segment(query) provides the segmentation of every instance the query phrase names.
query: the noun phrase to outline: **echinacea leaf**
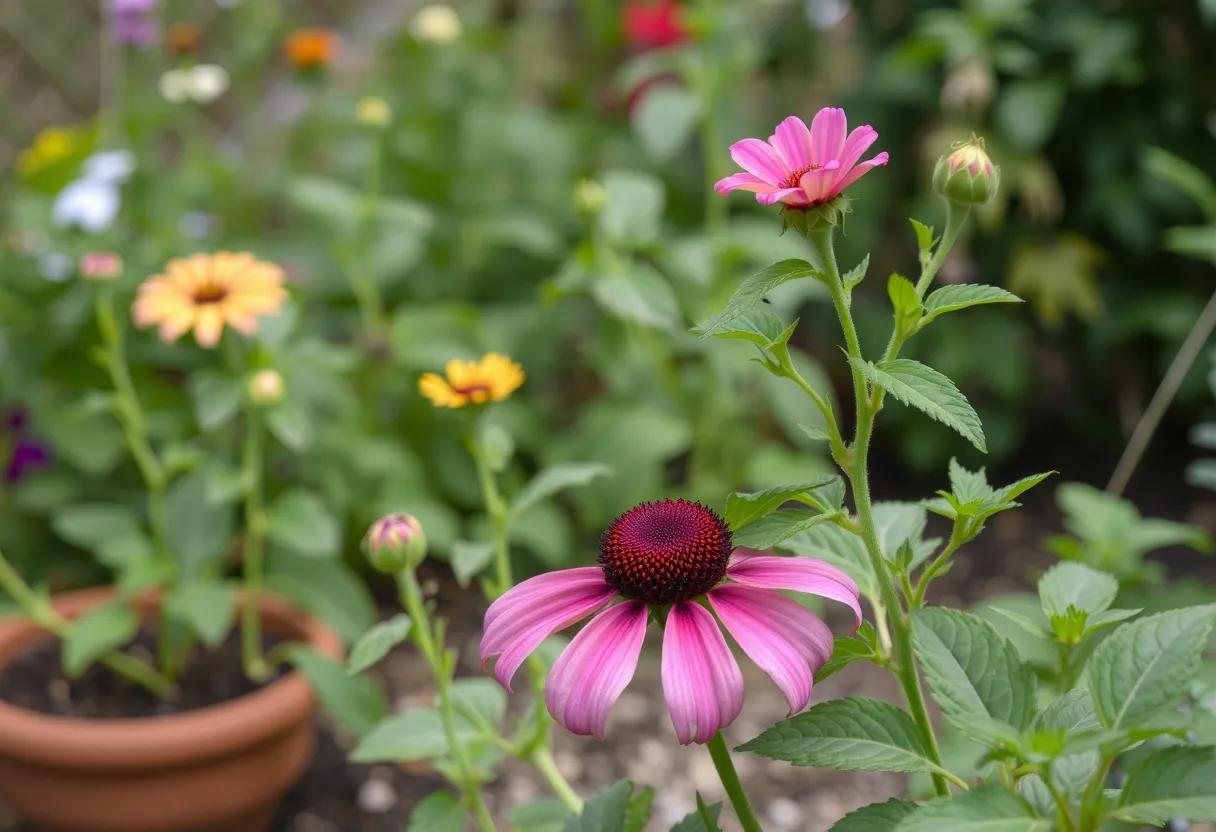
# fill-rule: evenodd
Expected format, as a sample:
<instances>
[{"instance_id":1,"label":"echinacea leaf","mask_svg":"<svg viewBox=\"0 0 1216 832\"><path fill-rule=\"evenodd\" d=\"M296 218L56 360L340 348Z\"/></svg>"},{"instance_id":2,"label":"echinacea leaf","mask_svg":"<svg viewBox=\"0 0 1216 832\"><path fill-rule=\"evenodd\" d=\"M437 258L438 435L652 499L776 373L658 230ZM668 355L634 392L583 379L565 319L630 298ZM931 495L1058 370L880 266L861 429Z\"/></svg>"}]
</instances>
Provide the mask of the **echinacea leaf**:
<instances>
[{"instance_id":1,"label":"echinacea leaf","mask_svg":"<svg viewBox=\"0 0 1216 832\"><path fill-rule=\"evenodd\" d=\"M766 516L788 502L803 499L808 493L834 483L839 478L835 475L823 475L816 479L800 483L777 486L757 492L735 492L728 497L723 518L732 530L737 530Z\"/></svg>"},{"instance_id":2,"label":"echinacea leaf","mask_svg":"<svg viewBox=\"0 0 1216 832\"><path fill-rule=\"evenodd\" d=\"M917 810L917 803L893 798L884 802L869 804L845 815L830 828L829 832L888 832L896 828L897 824Z\"/></svg>"},{"instance_id":3,"label":"echinacea leaf","mask_svg":"<svg viewBox=\"0 0 1216 832\"><path fill-rule=\"evenodd\" d=\"M1022 299L1010 292L999 287L985 284L954 284L941 287L928 295L924 302L925 315L918 326L922 328L941 315L975 306L999 303L1022 303Z\"/></svg>"},{"instance_id":4,"label":"echinacea leaf","mask_svg":"<svg viewBox=\"0 0 1216 832\"><path fill-rule=\"evenodd\" d=\"M852 357L849 362L871 383L881 388L903 403L921 410L932 418L952 428L969 441L979 450L986 453L986 444L980 419L971 405L950 379L938 371L911 359L897 359L876 364Z\"/></svg>"},{"instance_id":5,"label":"echinacea leaf","mask_svg":"<svg viewBox=\"0 0 1216 832\"><path fill-rule=\"evenodd\" d=\"M767 294L780 285L791 280L815 276L818 272L809 262L796 258L790 258L771 265L745 279L736 290L723 310L716 316L700 326L696 330L702 339L710 337L724 331L742 314L755 308Z\"/></svg>"},{"instance_id":6,"label":"echinacea leaf","mask_svg":"<svg viewBox=\"0 0 1216 832\"><path fill-rule=\"evenodd\" d=\"M1159 826L1176 817L1194 821L1216 821L1216 746L1193 747L1175 746L1161 749L1145 757L1130 771L1120 797L1120 805L1111 813L1114 818L1132 823Z\"/></svg>"},{"instance_id":7,"label":"echinacea leaf","mask_svg":"<svg viewBox=\"0 0 1216 832\"><path fill-rule=\"evenodd\" d=\"M348 674L357 674L375 665L395 646L403 641L408 637L412 621L407 614L401 613L388 620L378 623L365 633L353 646L347 664Z\"/></svg>"},{"instance_id":8,"label":"echinacea leaf","mask_svg":"<svg viewBox=\"0 0 1216 832\"><path fill-rule=\"evenodd\" d=\"M1049 832L1053 821L1036 816L1034 809L1025 799L1000 786L989 785L972 789L953 796L931 800L906 817L894 828L895 832Z\"/></svg>"},{"instance_id":9,"label":"echinacea leaf","mask_svg":"<svg viewBox=\"0 0 1216 832\"><path fill-rule=\"evenodd\" d=\"M410 816L407 832L463 832L466 824L466 812L460 800L451 791L441 790L432 793L416 804Z\"/></svg>"}]
</instances>

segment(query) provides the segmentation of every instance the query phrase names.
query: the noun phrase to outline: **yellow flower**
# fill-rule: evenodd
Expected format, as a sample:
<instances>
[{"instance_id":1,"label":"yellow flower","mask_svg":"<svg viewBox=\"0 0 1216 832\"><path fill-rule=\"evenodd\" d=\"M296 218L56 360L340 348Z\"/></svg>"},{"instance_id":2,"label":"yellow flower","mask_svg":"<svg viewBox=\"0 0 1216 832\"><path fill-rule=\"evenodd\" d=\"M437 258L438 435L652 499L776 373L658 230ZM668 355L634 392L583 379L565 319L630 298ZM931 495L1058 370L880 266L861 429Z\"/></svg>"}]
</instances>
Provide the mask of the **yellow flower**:
<instances>
[{"instance_id":1,"label":"yellow flower","mask_svg":"<svg viewBox=\"0 0 1216 832\"><path fill-rule=\"evenodd\" d=\"M91 153L96 143L96 131L92 124L68 127L49 126L40 131L32 143L19 154L16 165L17 171L22 180L49 192L57 191L73 178L82 160Z\"/></svg>"},{"instance_id":2,"label":"yellow flower","mask_svg":"<svg viewBox=\"0 0 1216 832\"><path fill-rule=\"evenodd\" d=\"M159 326L161 339L170 343L192 328L196 340L202 347L213 348L219 343L225 324L248 336L256 331L259 317L279 311L286 296L283 270L277 265L260 261L248 253L219 252L214 254L196 254L189 257L169 260L163 273L149 278L140 286L132 311L136 324L141 327Z\"/></svg>"},{"instance_id":3,"label":"yellow flower","mask_svg":"<svg viewBox=\"0 0 1216 832\"><path fill-rule=\"evenodd\" d=\"M469 404L482 404L505 399L524 382L525 374L520 364L499 353L488 353L478 361L450 360L445 367L445 378L433 373L426 373L419 379L419 391L439 407L459 408Z\"/></svg>"}]
</instances>

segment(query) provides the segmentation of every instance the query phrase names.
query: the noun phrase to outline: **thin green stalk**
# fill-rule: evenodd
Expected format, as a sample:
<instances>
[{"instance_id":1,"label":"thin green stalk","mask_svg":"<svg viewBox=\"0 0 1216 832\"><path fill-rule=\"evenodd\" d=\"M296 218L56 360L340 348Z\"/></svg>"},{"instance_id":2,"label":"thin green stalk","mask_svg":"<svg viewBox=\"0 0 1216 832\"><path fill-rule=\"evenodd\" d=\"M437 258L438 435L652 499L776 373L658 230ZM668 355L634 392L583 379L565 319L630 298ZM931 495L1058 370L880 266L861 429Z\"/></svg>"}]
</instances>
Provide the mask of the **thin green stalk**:
<instances>
[{"instance_id":1,"label":"thin green stalk","mask_svg":"<svg viewBox=\"0 0 1216 832\"><path fill-rule=\"evenodd\" d=\"M1066 797L1052 781L1051 772L1049 768L1040 774L1040 776L1058 808L1058 815L1062 832L1075 832L1076 824L1072 816L1070 805Z\"/></svg>"},{"instance_id":2,"label":"thin green stalk","mask_svg":"<svg viewBox=\"0 0 1216 832\"><path fill-rule=\"evenodd\" d=\"M916 285L917 295L923 298L949 252L953 247L961 230L965 224L971 210L969 206L959 205L951 200L946 200L947 207L945 228L942 236L930 260L923 269L920 277Z\"/></svg>"},{"instance_id":3,"label":"thin green stalk","mask_svg":"<svg viewBox=\"0 0 1216 832\"><path fill-rule=\"evenodd\" d=\"M53 634L61 640L68 638L74 623L60 614L54 607L30 588L1 551L0 553L0 585L13 599L32 622ZM141 686L157 697L163 699L171 698L177 692L174 683L148 663L134 656L112 648L100 657L101 663L120 675Z\"/></svg>"},{"instance_id":4,"label":"thin green stalk","mask_svg":"<svg viewBox=\"0 0 1216 832\"><path fill-rule=\"evenodd\" d=\"M263 587L264 557L267 520L263 503L264 434L261 416L254 405L250 404L246 411L245 439L242 454L242 476L246 484L245 497L245 532L242 565L244 590L241 633L243 662L248 676L255 681L265 680L271 670L262 653L260 598Z\"/></svg>"},{"instance_id":5,"label":"thin green stalk","mask_svg":"<svg viewBox=\"0 0 1216 832\"><path fill-rule=\"evenodd\" d=\"M744 832L762 832L762 828L756 816L739 778L721 733L717 732L706 746L710 754L720 779Z\"/></svg>"},{"instance_id":6,"label":"thin green stalk","mask_svg":"<svg viewBox=\"0 0 1216 832\"><path fill-rule=\"evenodd\" d=\"M509 549L509 510L498 488L497 483L483 449L475 436L471 435L465 440L475 465L485 508L492 524L495 548L495 565L496 583L494 597L506 592L513 584L513 580Z\"/></svg>"},{"instance_id":7,"label":"thin green stalk","mask_svg":"<svg viewBox=\"0 0 1216 832\"><path fill-rule=\"evenodd\" d=\"M901 605L891 572L882 553L876 530L868 477L868 456L876 413L882 402L871 402L866 381L853 362L863 360L846 292L843 286L833 248L832 228L810 233L809 238L819 257L845 338L856 404L856 425L854 442L842 465L850 483L867 555L878 583L883 605L890 614L891 637L894 653L892 666L900 682L912 714L933 761L940 766L941 757L919 680L910 638L910 622ZM942 796L950 794L946 778L936 773L932 777L936 792Z\"/></svg>"},{"instance_id":8,"label":"thin green stalk","mask_svg":"<svg viewBox=\"0 0 1216 832\"><path fill-rule=\"evenodd\" d=\"M566 807L576 814L581 813L583 806L583 800L573 789L557 767L556 762L549 747L545 744L537 747L528 758L531 763L545 778L553 792Z\"/></svg>"},{"instance_id":9,"label":"thin green stalk","mask_svg":"<svg viewBox=\"0 0 1216 832\"><path fill-rule=\"evenodd\" d=\"M417 647L429 664L436 686L437 703L446 738L457 774L461 781L458 785L475 817L479 828L485 832L494 832L495 826L482 797L478 781L463 744L459 742L455 729L455 717L451 694L451 684L455 663L455 653L444 648L442 627L433 625L423 600L421 589L412 570L408 569L400 573L398 581L403 605L413 622L410 632Z\"/></svg>"},{"instance_id":10,"label":"thin green stalk","mask_svg":"<svg viewBox=\"0 0 1216 832\"><path fill-rule=\"evenodd\" d=\"M953 528L950 540L937 556L923 570L917 582L914 592L909 595L911 607L915 609L923 607L929 584L937 576L960 546L962 542L962 526L958 523Z\"/></svg>"}]
</instances>

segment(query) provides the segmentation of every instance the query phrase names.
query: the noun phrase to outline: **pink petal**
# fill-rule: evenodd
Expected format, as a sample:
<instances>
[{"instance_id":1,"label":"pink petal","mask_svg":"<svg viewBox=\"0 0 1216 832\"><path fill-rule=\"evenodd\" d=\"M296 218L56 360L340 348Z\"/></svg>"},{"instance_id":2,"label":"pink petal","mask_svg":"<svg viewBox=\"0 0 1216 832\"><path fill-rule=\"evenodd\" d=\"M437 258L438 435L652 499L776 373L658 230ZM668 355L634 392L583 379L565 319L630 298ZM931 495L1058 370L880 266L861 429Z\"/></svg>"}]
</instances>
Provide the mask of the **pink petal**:
<instances>
[{"instance_id":1,"label":"pink petal","mask_svg":"<svg viewBox=\"0 0 1216 832\"><path fill-rule=\"evenodd\" d=\"M840 153L841 170L846 173L859 161L862 155L878 138L878 132L870 125L862 125L850 132Z\"/></svg>"},{"instance_id":2,"label":"pink petal","mask_svg":"<svg viewBox=\"0 0 1216 832\"><path fill-rule=\"evenodd\" d=\"M581 567L542 574L518 584L494 602L486 612L480 653L483 666L496 655L495 675L500 683L511 691L511 681L520 664L550 635L584 618L610 601L617 593L605 582L601 567Z\"/></svg>"},{"instance_id":3,"label":"pink petal","mask_svg":"<svg viewBox=\"0 0 1216 832\"><path fill-rule=\"evenodd\" d=\"M788 177L790 173L775 150L766 143L758 139L748 138L735 143L730 148L732 159L744 169L770 185L778 185Z\"/></svg>"},{"instance_id":4,"label":"pink petal","mask_svg":"<svg viewBox=\"0 0 1216 832\"><path fill-rule=\"evenodd\" d=\"M634 674L646 631L648 612L645 603L630 601L609 608L595 616L575 637L562 653L550 672L546 686L546 701L549 711L557 721L573 733L604 738L608 712Z\"/></svg>"},{"instance_id":5,"label":"pink petal","mask_svg":"<svg viewBox=\"0 0 1216 832\"><path fill-rule=\"evenodd\" d=\"M679 741L683 744L693 742L706 743L723 727L731 723L738 715L742 707L743 685L741 672L712 614L696 603L685 601L674 605L669 611L664 633L661 668L662 687Z\"/></svg>"},{"instance_id":6,"label":"pink petal","mask_svg":"<svg viewBox=\"0 0 1216 832\"><path fill-rule=\"evenodd\" d=\"M839 193L833 187L839 177L838 170L840 166L839 162L833 161L822 168L805 172L800 179L800 190L804 193L808 203L817 203L826 201Z\"/></svg>"},{"instance_id":7,"label":"pink petal","mask_svg":"<svg viewBox=\"0 0 1216 832\"><path fill-rule=\"evenodd\" d=\"M714 187L717 192L724 195L735 189L762 193L769 193L773 191L775 186L767 183L750 173L743 172L728 176L718 181Z\"/></svg>"},{"instance_id":8,"label":"pink petal","mask_svg":"<svg viewBox=\"0 0 1216 832\"><path fill-rule=\"evenodd\" d=\"M754 550L737 549L727 570L727 578L745 586L770 589L783 589L809 593L841 602L849 606L855 613L856 625L860 626L862 616L857 585L846 573L827 563L813 558L794 556L787 557L752 554L740 554Z\"/></svg>"},{"instance_id":9,"label":"pink petal","mask_svg":"<svg viewBox=\"0 0 1216 832\"><path fill-rule=\"evenodd\" d=\"M748 656L769 675L787 697L790 716L806 707L811 695L814 674L831 656L833 649L833 636L828 627L812 613L794 601L770 590L725 584L708 593L709 602L724 626Z\"/></svg>"},{"instance_id":10,"label":"pink petal","mask_svg":"<svg viewBox=\"0 0 1216 832\"><path fill-rule=\"evenodd\" d=\"M811 132L800 118L790 115L778 125L769 141L784 161L786 167L792 171L806 168L811 165Z\"/></svg>"},{"instance_id":11,"label":"pink petal","mask_svg":"<svg viewBox=\"0 0 1216 832\"><path fill-rule=\"evenodd\" d=\"M817 164L824 165L831 161L839 159L845 138L847 122L844 110L839 108L823 108L816 113L810 129L812 141L812 161Z\"/></svg>"},{"instance_id":12,"label":"pink petal","mask_svg":"<svg viewBox=\"0 0 1216 832\"><path fill-rule=\"evenodd\" d=\"M809 201L801 188L784 188L765 193L757 193L757 201L762 205L772 205L780 202L792 206L803 207L809 205Z\"/></svg>"},{"instance_id":13,"label":"pink petal","mask_svg":"<svg viewBox=\"0 0 1216 832\"><path fill-rule=\"evenodd\" d=\"M878 154L872 159L857 165L843 177L836 187L837 191L842 191L858 180L867 172L877 166L885 166L889 159L889 154L885 151Z\"/></svg>"}]
</instances>

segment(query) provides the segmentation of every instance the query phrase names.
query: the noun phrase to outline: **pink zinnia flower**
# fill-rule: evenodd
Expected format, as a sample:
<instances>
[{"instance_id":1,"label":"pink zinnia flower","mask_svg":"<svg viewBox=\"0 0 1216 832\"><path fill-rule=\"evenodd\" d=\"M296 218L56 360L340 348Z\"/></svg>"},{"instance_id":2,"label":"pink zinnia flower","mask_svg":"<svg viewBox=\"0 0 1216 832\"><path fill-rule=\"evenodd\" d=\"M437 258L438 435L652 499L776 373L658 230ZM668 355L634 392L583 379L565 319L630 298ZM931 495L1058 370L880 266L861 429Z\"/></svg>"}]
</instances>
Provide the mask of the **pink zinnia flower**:
<instances>
[{"instance_id":1,"label":"pink zinnia flower","mask_svg":"<svg viewBox=\"0 0 1216 832\"><path fill-rule=\"evenodd\" d=\"M740 714L743 696L742 675L719 626L720 621L747 655L771 677L787 698L791 715L805 707L811 695L814 673L833 651L833 634L817 616L775 590L793 590L815 594L847 604L861 623L857 586L847 575L830 565L811 558L767 556L744 549L733 549L730 530L717 514L700 504L679 499L642 504L618 517L603 535L598 566L560 570L525 580L494 602L486 613L481 652L483 664L496 655L495 676L508 690L517 668L548 636L595 613L594 617L572 640L549 672L545 700L552 716L571 732L603 738L609 710L633 676L651 615L663 626L661 679L663 690L680 743L706 743Z\"/></svg>"},{"instance_id":2,"label":"pink zinnia flower","mask_svg":"<svg viewBox=\"0 0 1216 832\"><path fill-rule=\"evenodd\" d=\"M862 154L879 138L877 133L869 124L858 127L846 136L847 122L843 108L825 108L818 111L809 129L800 118L792 115L780 123L767 143L755 138L744 139L730 146L731 157L747 172L734 174L718 181L714 188L724 195L735 189L755 192L758 203L770 205L780 202L793 208L803 208L824 203L832 199L874 167L887 164L889 157L886 151L859 165Z\"/></svg>"},{"instance_id":3,"label":"pink zinnia flower","mask_svg":"<svg viewBox=\"0 0 1216 832\"><path fill-rule=\"evenodd\" d=\"M658 2L635 2L627 3L622 10L627 39L633 46L645 49L665 48L681 44L687 37L687 31L683 22L683 7L673 0L658 0Z\"/></svg>"}]
</instances>

